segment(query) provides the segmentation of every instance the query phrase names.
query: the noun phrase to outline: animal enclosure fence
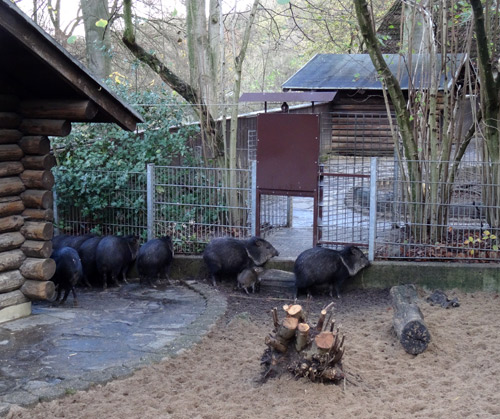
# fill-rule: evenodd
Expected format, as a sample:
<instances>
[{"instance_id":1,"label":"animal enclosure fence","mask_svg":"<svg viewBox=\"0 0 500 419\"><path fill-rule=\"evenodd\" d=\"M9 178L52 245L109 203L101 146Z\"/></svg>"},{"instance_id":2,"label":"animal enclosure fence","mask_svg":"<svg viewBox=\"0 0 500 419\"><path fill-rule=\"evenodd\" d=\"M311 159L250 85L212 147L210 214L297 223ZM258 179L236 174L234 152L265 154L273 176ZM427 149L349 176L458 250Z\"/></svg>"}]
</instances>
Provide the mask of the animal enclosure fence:
<instances>
[{"instance_id":1,"label":"animal enclosure fence","mask_svg":"<svg viewBox=\"0 0 500 419\"><path fill-rule=\"evenodd\" d=\"M394 156L370 157L366 151L346 154L328 148L328 137L331 133L328 123L322 125L321 142L323 151L318 176L318 187L321 193L318 227L318 245L332 247L353 244L366 248L373 259L487 261L496 260L500 257L498 239L500 226L495 218L500 212L499 188L488 175L500 170L496 164L481 162L474 149L468 153L458 167L449 199L442 199L443 191L448 184L436 182L424 177L420 184L410 184L400 171L402 167ZM255 162L250 169L229 170L199 167L173 167L149 165L146 172L127 172L86 171L71 173L60 169L56 170L55 202L56 224L60 233L81 234L92 232L99 234L134 234L143 240L168 234L172 235L176 253L200 254L211 239L220 236L246 237L255 234ZM261 225L264 232L289 226L292 208L288 197L267 196L261 202ZM417 188L422 191L422 201L408 199L408 190ZM426 211L439 216L417 219L414 214ZM433 162L417 162L425 171ZM453 162L441 162L448 171Z\"/></svg>"}]
</instances>

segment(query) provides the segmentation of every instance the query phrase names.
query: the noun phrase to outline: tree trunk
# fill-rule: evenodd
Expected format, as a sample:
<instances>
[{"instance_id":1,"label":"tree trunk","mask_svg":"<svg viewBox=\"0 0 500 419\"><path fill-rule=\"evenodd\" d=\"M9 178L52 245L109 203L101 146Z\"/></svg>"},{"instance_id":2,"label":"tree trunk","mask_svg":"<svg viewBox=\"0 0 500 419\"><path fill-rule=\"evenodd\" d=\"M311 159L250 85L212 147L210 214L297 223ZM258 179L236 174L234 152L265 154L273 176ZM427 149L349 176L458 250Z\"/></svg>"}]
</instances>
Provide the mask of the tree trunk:
<instances>
[{"instance_id":1,"label":"tree trunk","mask_svg":"<svg viewBox=\"0 0 500 419\"><path fill-rule=\"evenodd\" d=\"M431 339L431 337L426 325L425 325L423 316L418 306L418 300L415 285L403 285L392 287L390 291L394 311L393 322L394 329L398 337L401 344L407 353L415 355L419 354L425 351Z\"/></svg>"},{"instance_id":2,"label":"tree trunk","mask_svg":"<svg viewBox=\"0 0 500 419\"><path fill-rule=\"evenodd\" d=\"M109 13L108 0L81 0L81 6L85 31L86 48L87 64L90 70L98 79L103 80L109 76L111 71L111 47L110 32L107 24L110 18Z\"/></svg>"}]
</instances>

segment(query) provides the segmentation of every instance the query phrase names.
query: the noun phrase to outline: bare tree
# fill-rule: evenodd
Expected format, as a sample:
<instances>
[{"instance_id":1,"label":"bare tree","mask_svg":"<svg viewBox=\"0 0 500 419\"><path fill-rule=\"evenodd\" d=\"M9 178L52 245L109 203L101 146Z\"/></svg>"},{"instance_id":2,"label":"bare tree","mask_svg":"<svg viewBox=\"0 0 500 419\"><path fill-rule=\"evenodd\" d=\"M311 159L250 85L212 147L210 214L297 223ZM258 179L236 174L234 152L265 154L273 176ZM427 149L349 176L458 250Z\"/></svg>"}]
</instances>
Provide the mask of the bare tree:
<instances>
[{"instance_id":1,"label":"bare tree","mask_svg":"<svg viewBox=\"0 0 500 419\"><path fill-rule=\"evenodd\" d=\"M467 87L468 67L464 56L458 54L460 46L465 53L470 46L470 30L465 44L449 38L450 32L449 2L428 0L411 4L412 9L407 5L404 22L406 27L402 32L406 34L402 42L401 61L403 69L409 75L409 90L406 98L396 77L390 70L381 52L379 42L375 34L372 18L366 0L355 0L356 11L360 30L373 63L388 94L387 104L394 107L400 135L394 135L394 145L398 150L400 138L405 155L400 157L401 172L405 175L403 192L407 194L413 233L423 241L437 240L441 237L448 218L448 210L457 169L472 135L470 130L467 135L462 134L462 110L469 91ZM415 26L419 31L412 31Z\"/></svg>"}]
</instances>

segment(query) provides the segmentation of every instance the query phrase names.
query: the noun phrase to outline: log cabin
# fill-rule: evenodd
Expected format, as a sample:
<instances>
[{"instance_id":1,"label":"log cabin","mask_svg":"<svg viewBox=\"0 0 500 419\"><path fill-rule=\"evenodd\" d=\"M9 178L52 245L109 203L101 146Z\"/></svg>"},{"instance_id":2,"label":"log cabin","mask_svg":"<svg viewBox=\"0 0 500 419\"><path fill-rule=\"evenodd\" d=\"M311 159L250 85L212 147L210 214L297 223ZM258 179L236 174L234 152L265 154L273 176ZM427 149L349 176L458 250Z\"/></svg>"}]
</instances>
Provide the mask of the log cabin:
<instances>
[{"instance_id":1,"label":"log cabin","mask_svg":"<svg viewBox=\"0 0 500 419\"><path fill-rule=\"evenodd\" d=\"M72 122L100 122L115 123L124 129L134 131L137 123L143 122L142 117L119 98L9 0L0 0L0 54L3 58L0 68L0 323L26 316L31 314L31 301L51 298L54 293L54 285L50 280L55 271L55 262L51 259L53 228L53 202L52 187L55 181L50 169L55 163L50 144L50 136L66 136L70 133Z\"/></svg>"}]
</instances>

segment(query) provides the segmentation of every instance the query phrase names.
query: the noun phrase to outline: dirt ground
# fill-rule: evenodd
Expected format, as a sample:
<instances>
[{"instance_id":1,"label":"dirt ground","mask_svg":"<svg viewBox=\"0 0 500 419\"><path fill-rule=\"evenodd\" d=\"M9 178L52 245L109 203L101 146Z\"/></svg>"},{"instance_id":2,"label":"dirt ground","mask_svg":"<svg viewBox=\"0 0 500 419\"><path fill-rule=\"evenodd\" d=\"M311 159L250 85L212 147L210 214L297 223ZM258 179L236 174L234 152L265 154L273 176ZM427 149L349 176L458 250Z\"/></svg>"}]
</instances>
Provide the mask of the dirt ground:
<instances>
[{"instance_id":1,"label":"dirt ground","mask_svg":"<svg viewBox=\"0 0 500 419\"><path fill-rule=\"evenodd\" d=\"M204 418L384 418L441 418L445 417L476 418L500 417L499 379L500 375L500 299L497 294L480 293L468 294L456 291L446 292L450 298L458 297L461 307L445 309L422 301L420 305L433 340L425 352L416 356L406 354L392 330L392 309L388 290L360 290L345 293L341 300L335 300L335 318L346 334L346 350L342 364L349 380L341 385L325 385L285 376L262 383L260 359L265 349L264 339L272 330L270 311L275 306L283 317L282 305L289 301L258 294L247 296L229 286L220 286L221 291L228 296L228 309L225 315L200 344L174 358L143 368L130 377L38 405L32 409L12 408L7 418ZM309 318L315 320L320 310L332 300L328 297L316 296L312 302L298 301L311 313ZM420 289L421 296L429 295Z\"/></svg>"}]
</instances>

